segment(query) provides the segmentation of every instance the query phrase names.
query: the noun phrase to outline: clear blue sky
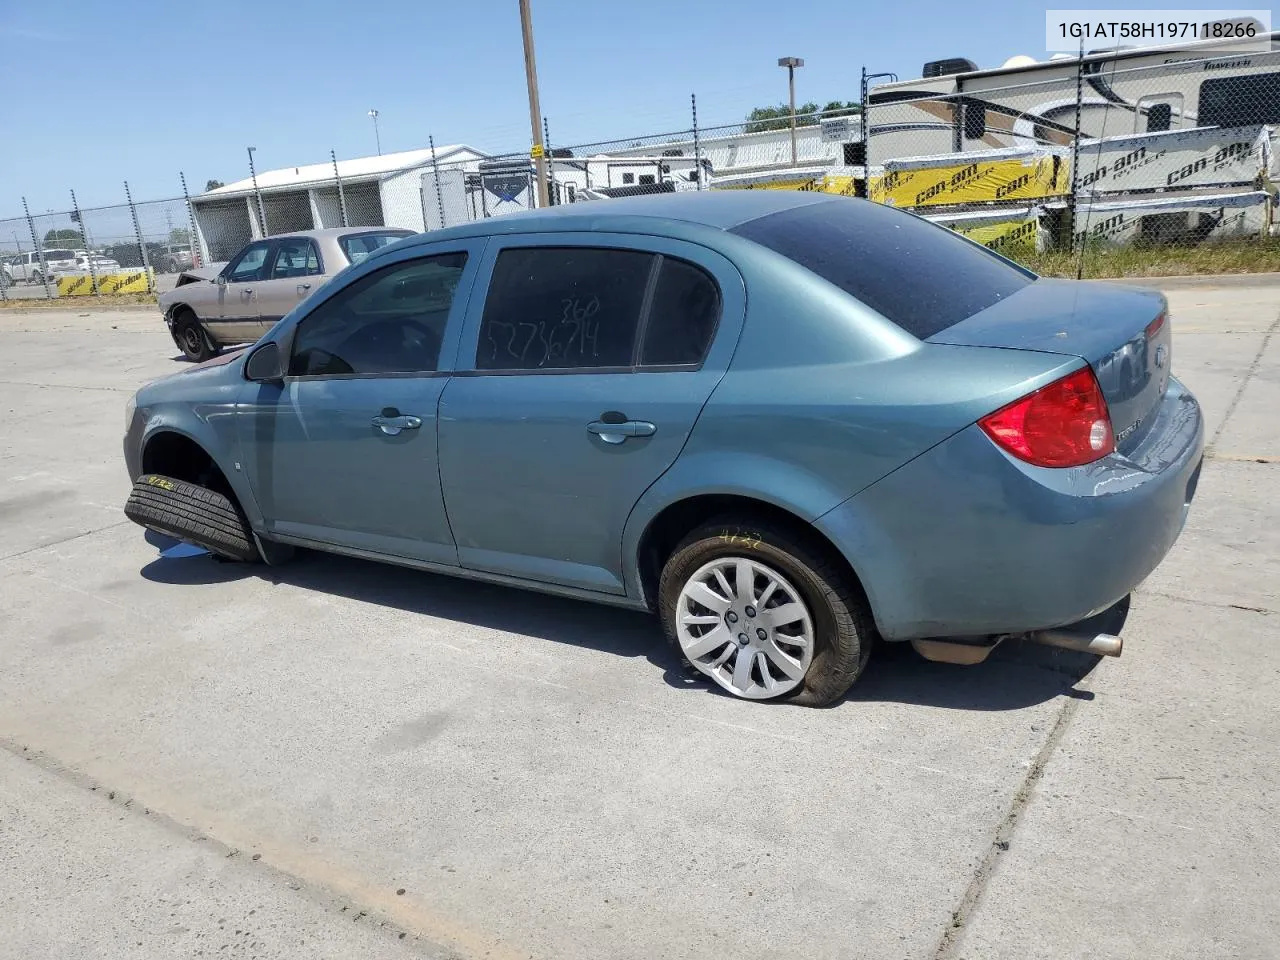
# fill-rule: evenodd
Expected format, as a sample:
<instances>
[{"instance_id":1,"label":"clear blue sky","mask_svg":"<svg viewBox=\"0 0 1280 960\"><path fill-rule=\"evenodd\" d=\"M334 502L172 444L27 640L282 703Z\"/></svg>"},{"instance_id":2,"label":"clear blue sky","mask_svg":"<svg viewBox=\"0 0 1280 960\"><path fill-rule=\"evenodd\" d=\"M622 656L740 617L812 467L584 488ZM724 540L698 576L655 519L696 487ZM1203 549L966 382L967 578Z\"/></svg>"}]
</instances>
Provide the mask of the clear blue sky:
<instances>
[{"instance_id":1,"label":"clear blue sky","mask_svg":"<svg viewBox=\"0 0 1280 960\"><path fill-rule=\"evenodd\" d=\"M53 4L0 0L0 218L20 213L23 194L36 212L67 209L73 187L83 207L121 202L126 178L138 200L179 195L178 170L198 192L210 177L229 182L247 176L245 146L254 144L260 169L327 160L331 146L341 159L375 152L369 108L379 109L383 152L425 147L430 133L438 144L463 142L493 152L528 149L529 129L517 0L312 0L308 3L91 0ZM736 122L753 106L784 101L786 73L775 65L778 56L803 56L807 65L797 73L798 100L857 100L861 66L916 78L924 60L963 55L990 67L1019 52L1044 58L1044 7L1030 4L1003 5L997 15L981 15L951 0L875 3L840 0L727 0L646 0L634 3L532 0L543 113L549 118L552 143L568 144L688 128L690 92L697 92L702 125Z\"/></svg>"}]
</instances>

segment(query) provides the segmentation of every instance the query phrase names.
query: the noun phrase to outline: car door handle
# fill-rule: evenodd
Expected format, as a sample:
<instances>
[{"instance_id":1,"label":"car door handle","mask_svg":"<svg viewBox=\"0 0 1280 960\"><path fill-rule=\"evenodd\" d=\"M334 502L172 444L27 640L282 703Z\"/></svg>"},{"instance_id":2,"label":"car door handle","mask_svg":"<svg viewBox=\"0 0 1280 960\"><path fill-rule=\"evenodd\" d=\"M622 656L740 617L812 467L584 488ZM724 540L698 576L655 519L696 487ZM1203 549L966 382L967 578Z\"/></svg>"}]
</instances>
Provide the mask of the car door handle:
<instances>
[{"instance_id":1,"label":"car door handle","mask_svg":"<svg viewBox=\"0 0 1280 960\"><path fill-rule=\"evenodd\" d=\"M297 294L304 297L311 287L311 283L301 283L297 285Z\"/></svg>"},{"instance_id":2,"label":"car door handle","mask_svg":"<svg viewBox=\"0 0 1280 960\"><path fill-rule=\"evenodd\" d=\"M656 425L646 421L626 421L614 423L599 421L593 421L587 425L588 432L599 437L604 442L610 444L621 444L627 439L633 437L645 437L652 436L656 431Z\"/></svg>"},{"instance_id":3,"label":"car door handle","mask_svg":"<svg viewBox=\"0 0 1280 960\"><path fill-rule=\"evenodd\" d=\"M241 298L245 300L251 299L253 295L253 291L252 288L246 288L241 291Z\"/></svg>"},{"instance_id":4,"label":"car door handle","mask_svg":"<svg viewBox=\"0 0 1280 960\"><path fill-rule=\"evenodd\" d=\"M372 419L372 425L380 429L385 435L392 436L398 435L402 430L418 429L423 425L420 417L409 415L380 415Z\"/></svg>"}]
</instances>

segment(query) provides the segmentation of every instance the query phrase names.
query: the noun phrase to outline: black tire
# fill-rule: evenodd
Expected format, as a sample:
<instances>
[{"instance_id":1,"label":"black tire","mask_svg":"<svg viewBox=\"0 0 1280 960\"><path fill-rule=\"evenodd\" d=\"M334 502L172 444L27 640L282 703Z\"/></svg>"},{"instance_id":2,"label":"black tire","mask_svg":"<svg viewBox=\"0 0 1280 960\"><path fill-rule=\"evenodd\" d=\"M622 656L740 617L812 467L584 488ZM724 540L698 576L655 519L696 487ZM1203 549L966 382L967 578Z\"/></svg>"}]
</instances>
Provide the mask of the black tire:
<instances>
[{"instance_id":1,"label":"black tire","mask_svg":"<svg viewBox=\"0 0 1280 960\"><path fill-rule=\"evenodd\" d=\"M135 482L125 508L126 516L143 527L206 548L218 556L238 561L253 562L261 559L248 524L237 504L222 493L184 481L153 474L145 474Z\"/></svg>"},{"instance_id":2,"label":"black tire","mask_svg":"<svg viewBox=\"0 0 1280 960\"><path fill-rule=\"evenodd\" d=\"M743 556L776 568L799 590L812 615L815 636L813 659L801 684L794 690L774 699L809 706L827 706L840 699L858 678L867 663L876 631L863 591L831 557L783 525L740 518L726 518L705 524L687 535L677 546L663 568L658 589L659 612L666 637L687 671L696 677L707 678L682 654L675 623L679 594L688 578L705 564L720 557Z\"/></svg>"},{"instance_id":3,"label":"black tire","mask_svg":"<svg viewBox=\"0 0 1280 960\"><path fill-rule=\"evenodd\" d=\"M186 357L193 362L202 362L209 359L215 354L216 350L195 315L189 310L183 309L176 315L173 327L175 341Z\"/></svg>"}]
</instances>

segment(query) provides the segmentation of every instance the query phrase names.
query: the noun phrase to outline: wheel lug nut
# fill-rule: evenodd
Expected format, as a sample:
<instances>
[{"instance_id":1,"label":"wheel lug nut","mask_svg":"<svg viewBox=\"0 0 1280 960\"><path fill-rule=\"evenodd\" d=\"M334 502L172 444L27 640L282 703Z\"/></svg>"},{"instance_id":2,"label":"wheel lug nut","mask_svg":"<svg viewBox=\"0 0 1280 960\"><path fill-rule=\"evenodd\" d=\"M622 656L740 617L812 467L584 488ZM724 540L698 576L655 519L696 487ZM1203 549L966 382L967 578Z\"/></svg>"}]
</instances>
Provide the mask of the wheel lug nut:
<instances>
[{"instance_id":1,"label":"wheel lug nut","mask_svg":"<svg viewBox=\"0 0 1280 960\"><path fill-rule=\"evenodd\" d=\"M756 609L752 606L747 606L745 609L746 616L749 618L754 618L756 615Z\"/></svg>"},{"instance_id":2,"label":"wheel lug nut","mask_svg":"<svg viewBox=\"0 0 1280 960\"><path fill-rule=\"evenodd\" d=\"M738 621L738 617L736 613L731 610L726 614L726 618L729 623L735 623Z\"/></svg>"},{"instance_id":3,"label":"wheel lug nut","mask_svg":"<svg viewBox=\"0 0 1280 960\"><path fill-rule=\"evenodd\" d=\"M749 641L747 634L741 633L738 637L739 644L745 646Z\"/></svg>"},{"instance_id":4,"label":"wheel lug nut","mask_svg":"<svg viewBox=\"0 0 1280 960\"><path fill-rule=\"evenodd\" d=\"M767 632L762 628L758 628L756 632L759 640L764 641L767 639Z\"/></svg>"}]
</instances>

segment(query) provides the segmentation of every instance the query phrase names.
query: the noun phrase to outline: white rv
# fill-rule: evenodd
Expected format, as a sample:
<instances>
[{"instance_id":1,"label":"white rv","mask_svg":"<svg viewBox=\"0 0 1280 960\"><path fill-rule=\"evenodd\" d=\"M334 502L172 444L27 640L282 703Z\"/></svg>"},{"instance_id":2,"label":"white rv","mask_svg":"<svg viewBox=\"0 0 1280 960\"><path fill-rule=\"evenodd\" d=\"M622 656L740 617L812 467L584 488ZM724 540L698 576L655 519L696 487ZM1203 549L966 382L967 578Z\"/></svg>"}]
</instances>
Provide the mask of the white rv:
<instances>
[{"instance_id":1,"label":"white rv","mask_svg":"<svg viewBox=\"0 0 1280 960\"><path fill-rule=\"evenodd\" d=\"M1043 62L1015 56L1001 68L981 70L968 60L936 61L925 65L924 78L876 86L867 96L868 162L876 165L892 159L989 150L996 148L1070 144L1076 133L1077 75L1082 62L1079 127L1084 138L1103 138L1205 127L1238 128L1272 124L1273 144L1280 135L1280 32L1249 45L1216 41L1092 52L1080 58L1062 54Z\"/></svg>"}]
</instances>

